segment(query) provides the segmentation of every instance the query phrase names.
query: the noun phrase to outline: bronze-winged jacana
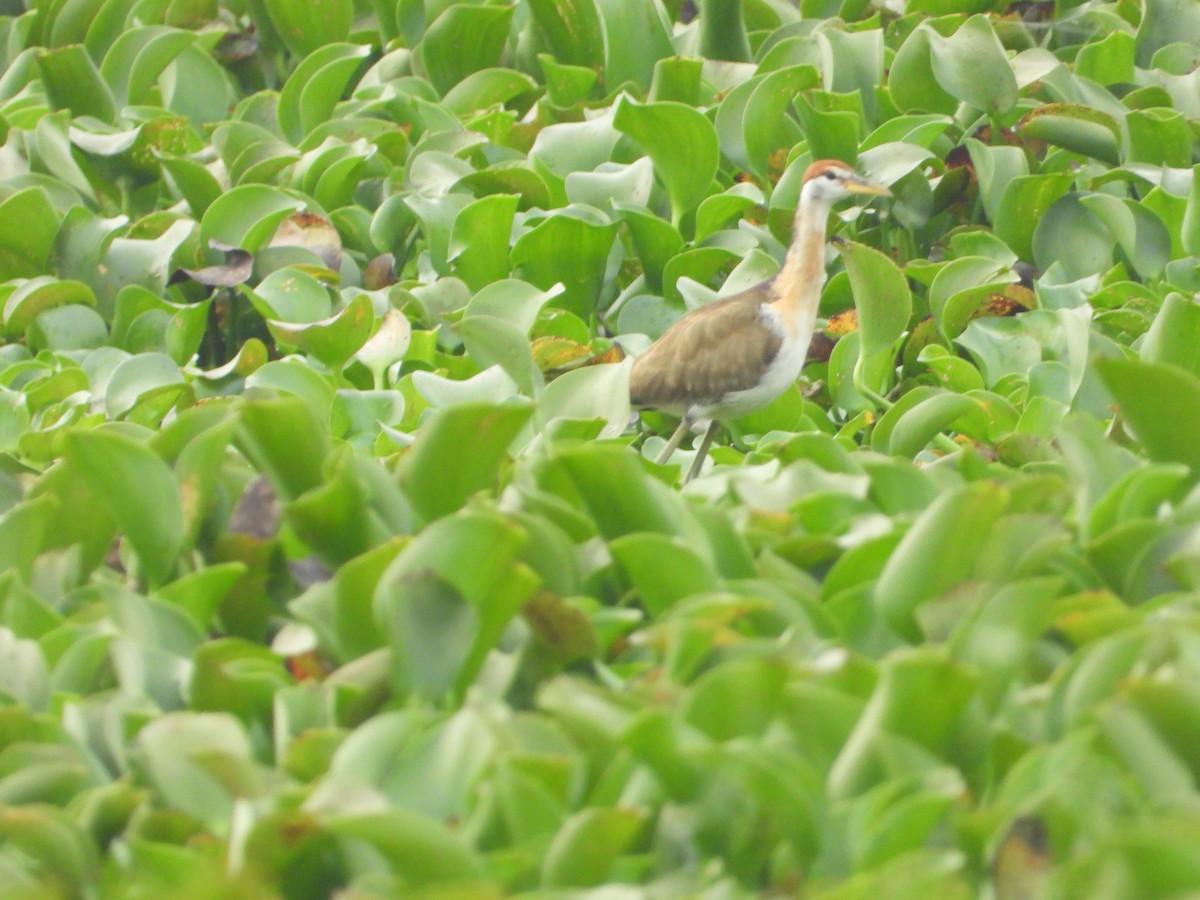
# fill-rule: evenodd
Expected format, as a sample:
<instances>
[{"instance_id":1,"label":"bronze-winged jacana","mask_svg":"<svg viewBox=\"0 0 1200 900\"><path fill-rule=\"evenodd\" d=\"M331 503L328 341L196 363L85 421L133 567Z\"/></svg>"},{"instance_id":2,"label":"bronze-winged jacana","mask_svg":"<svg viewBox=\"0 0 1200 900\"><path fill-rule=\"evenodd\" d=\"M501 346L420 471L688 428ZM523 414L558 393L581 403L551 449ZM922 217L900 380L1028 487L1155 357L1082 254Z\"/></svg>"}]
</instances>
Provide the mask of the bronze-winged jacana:
<instances>
[{"instance_id":1,"label":"bronze-winged jacana","mask_svg":"<svg viewBox=\"0 0 1200 900\"><path fill-rule=\"evenodd\" d=\"M794 227L793 239L782 268L774 278L739 293L702 306L684 315L634 360L630 378L630 399L635 406L651 407L683 418L657 461L665 464L695 422L711 418L684 483L698 475L720 421L741 416L768 404L794 383L805 363L825 279L826 223L833 203L852 195L890 196L889 189L858 176L846 163L834 159L814 162L805 172Z\"/></svg>"}]
</instances>

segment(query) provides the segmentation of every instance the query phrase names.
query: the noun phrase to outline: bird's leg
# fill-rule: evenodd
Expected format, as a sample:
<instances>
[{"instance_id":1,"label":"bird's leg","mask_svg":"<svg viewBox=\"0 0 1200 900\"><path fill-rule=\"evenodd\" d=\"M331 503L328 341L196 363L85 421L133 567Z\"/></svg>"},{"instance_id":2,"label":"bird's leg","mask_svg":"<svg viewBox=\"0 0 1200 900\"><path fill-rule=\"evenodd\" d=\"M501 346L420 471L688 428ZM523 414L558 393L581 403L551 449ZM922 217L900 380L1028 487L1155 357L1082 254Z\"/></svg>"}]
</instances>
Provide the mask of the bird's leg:
<instances>
[{"instance_id":1,"label":"bird's leg","mask_svg":"<svg viewBox=\"0 0 1200 900\"><path fill-rule=\"evenodd\" d=\"M688 471L683 481L685 485L699 474L719 426L718 420L713 419L710 423L704 434L691 466Z\"/></svg>"},{"instance_id":2,"label":"bird's leg","mask_svg":"<svg viewBox=\"0 0 1200 900\"><path fill-rule=\"evenodd\" d=\"M671 456L680 444L683 438L692 425L692 419L685 414L679 425L655 461L659 465L666 464L669 460Z\"/></svg>"}]
</instances>

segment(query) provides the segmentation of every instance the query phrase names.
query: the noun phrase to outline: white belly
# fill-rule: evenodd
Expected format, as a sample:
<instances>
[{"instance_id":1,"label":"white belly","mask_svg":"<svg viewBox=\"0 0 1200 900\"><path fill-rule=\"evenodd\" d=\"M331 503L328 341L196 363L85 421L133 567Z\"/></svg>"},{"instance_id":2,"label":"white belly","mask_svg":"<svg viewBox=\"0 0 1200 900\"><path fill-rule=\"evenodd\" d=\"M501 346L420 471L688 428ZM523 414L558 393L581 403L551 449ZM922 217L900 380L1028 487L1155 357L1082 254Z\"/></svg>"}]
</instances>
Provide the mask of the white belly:
<instances>
[{"instance_id":1,"label":"white belly","mask_svg":"<svg viewBox=\"0 0 1200 900\"><path fill-rule=\"evenodd\" d=\"M729 419L745 415L767 405L794 384L805 364L813 325L812 318L806 322L785 324L776 310L770 306L762 306L763 321L783 337L782 346L758 383L753 387L728 394L720 403L695 408L691 411L694 419L710 418Z\"/></svg>"}]
</instances>

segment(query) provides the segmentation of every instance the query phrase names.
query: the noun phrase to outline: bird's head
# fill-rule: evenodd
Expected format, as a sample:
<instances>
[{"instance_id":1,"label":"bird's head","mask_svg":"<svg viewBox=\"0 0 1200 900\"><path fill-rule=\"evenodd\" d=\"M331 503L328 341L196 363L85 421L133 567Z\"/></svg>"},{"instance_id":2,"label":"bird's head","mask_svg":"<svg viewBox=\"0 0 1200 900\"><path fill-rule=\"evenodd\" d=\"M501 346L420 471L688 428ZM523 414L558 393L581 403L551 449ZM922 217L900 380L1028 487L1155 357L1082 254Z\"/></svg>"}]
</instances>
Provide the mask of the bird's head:
<instances>
[{"instance_id":1,"label":"bird's head","mask_svg":"<svg viewBox=\"0 0 1200 900\"><path fill-rule=\"evenodd\" d=\"M870 181L860 176L847 164L838 160L820 160L811 164L804 174L801 195L801 206L808 202L815 202L830 205L850 195L891 196L891 192L885 187Z\"/></svg>"}]
</instances>

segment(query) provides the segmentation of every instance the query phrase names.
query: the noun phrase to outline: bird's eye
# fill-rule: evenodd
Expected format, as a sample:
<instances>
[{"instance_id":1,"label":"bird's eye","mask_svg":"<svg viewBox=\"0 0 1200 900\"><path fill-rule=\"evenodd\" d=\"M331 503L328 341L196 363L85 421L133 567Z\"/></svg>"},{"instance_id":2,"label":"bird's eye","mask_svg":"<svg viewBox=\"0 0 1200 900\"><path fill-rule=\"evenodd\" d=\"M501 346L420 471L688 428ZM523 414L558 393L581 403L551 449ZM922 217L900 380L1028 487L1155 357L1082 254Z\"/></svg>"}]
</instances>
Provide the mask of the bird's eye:
<instances>
[{"instance_id":1,"label":"bird's eye","mask_svg":"<svg viewBox=\"0 0 1200 900\"><path fill-rule=\"evenodd\" d=\"M836 173L832 171L827 171L824 177L828 180L832 181L837 179Z\"/></svg>"}]
</instances>

